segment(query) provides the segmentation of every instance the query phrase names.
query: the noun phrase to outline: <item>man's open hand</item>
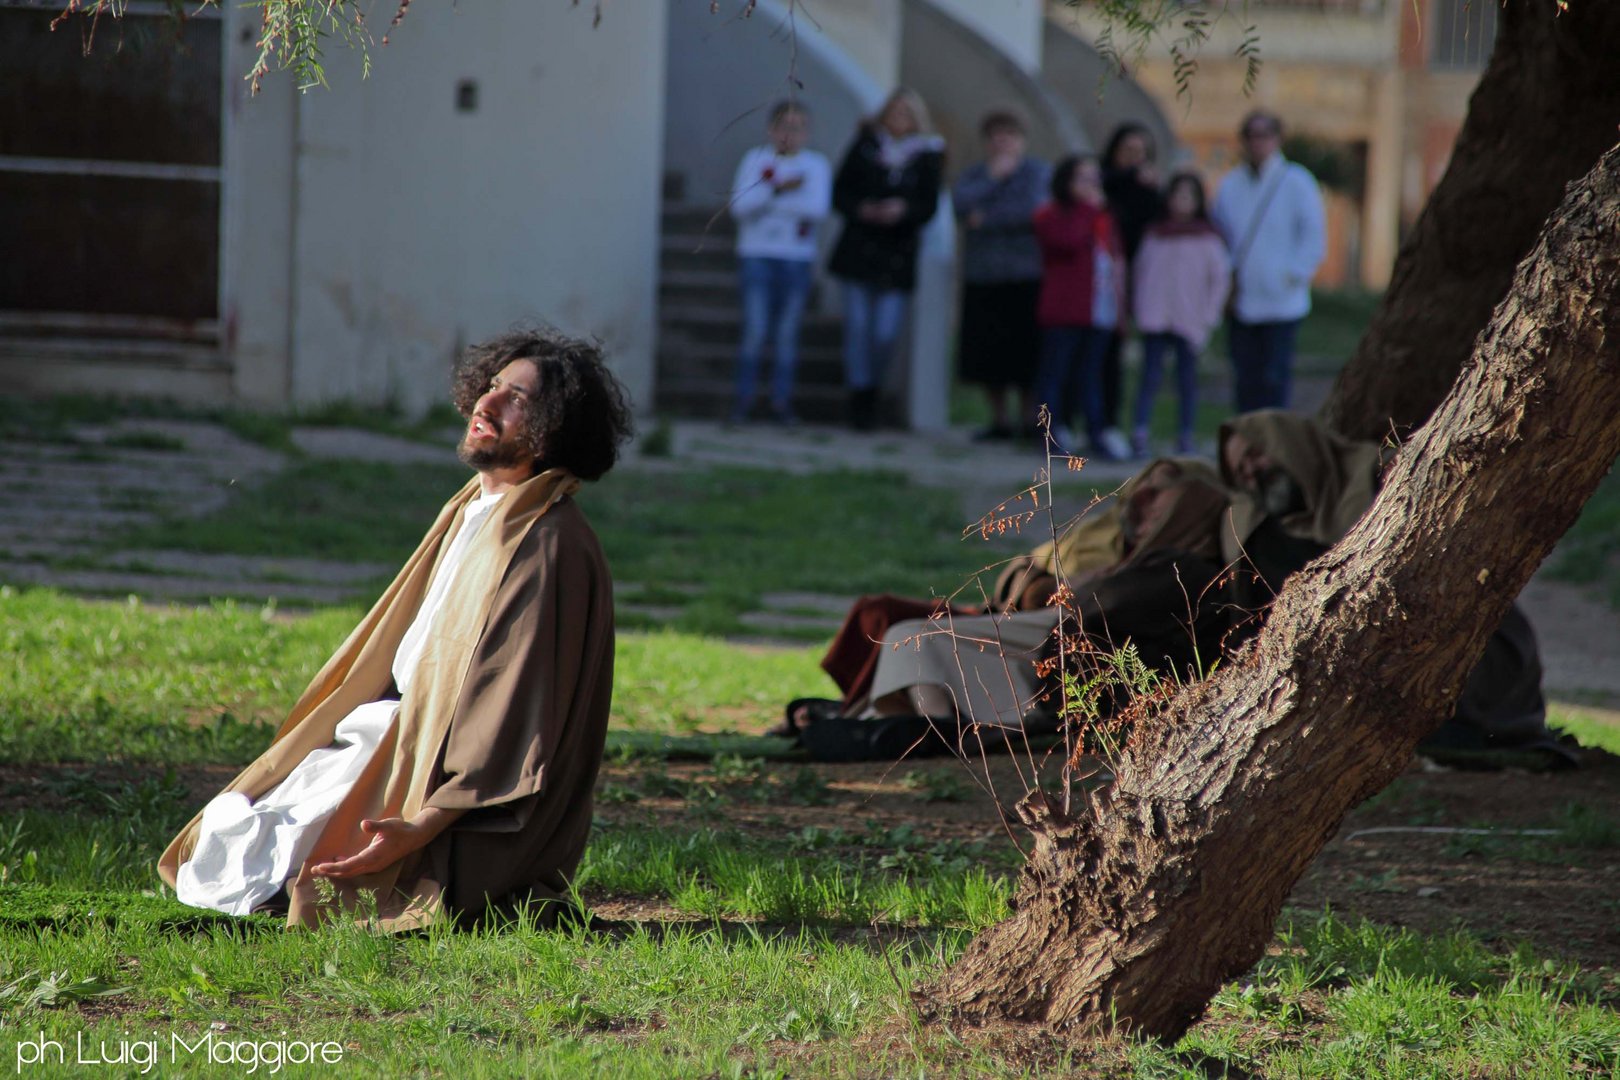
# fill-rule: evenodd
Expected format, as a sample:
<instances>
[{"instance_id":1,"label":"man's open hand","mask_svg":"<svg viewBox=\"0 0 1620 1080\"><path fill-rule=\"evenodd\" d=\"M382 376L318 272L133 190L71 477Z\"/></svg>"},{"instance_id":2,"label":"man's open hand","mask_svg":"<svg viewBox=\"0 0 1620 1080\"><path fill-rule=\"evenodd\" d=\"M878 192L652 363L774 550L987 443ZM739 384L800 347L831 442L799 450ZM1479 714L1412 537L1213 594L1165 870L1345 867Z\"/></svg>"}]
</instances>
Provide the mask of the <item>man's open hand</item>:
<instances>
[{"instance_id":1,"label":"man's open hand","mask_svg":"<svg viewBox=\"0 0 1620 1080\"><path fill-rule=\"evenodd\" d=\"M371 837L369 844L359 852L349 857L314 865L310 871L317 876L343 878L377 872L424 846L433 834L423 837L424 828L415 822L396 817L363 820L360 825L361 831Z\"/></svg>"}]
</instances>

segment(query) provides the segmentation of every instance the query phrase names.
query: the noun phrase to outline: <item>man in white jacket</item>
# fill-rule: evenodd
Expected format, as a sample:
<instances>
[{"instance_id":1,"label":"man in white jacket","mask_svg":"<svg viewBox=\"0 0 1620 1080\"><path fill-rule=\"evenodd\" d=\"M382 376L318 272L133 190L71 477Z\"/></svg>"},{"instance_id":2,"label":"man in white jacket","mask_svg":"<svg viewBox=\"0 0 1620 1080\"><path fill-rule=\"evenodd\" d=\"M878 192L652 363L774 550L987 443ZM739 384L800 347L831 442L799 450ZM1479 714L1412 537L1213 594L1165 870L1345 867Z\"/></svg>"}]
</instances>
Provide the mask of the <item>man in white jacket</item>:
<instances>
[{"instance_id":1,"label":"man in white jacket","mask_svg":"<svg viewBox=\"0 0 1620 1080\"><path fill-rule=\"evenodd\" d=\"M826 157L806 148L810 131L810 113L801 103L788 101L773 107L768 126L769 143L748 151L738 167L731 195L730 211L738 225L737 249L743 317L731 421L745 421L755 406L758 371L767 341L775 347L775 361L770 394L772 417L782 423L794 423L792 401L800 325L811 284L819 227L830 211L831 171Z\"/></svg>"},{"instance_id":2,"label":"man in white jacket","mask_svg":"<svg viewBox=\"0 0 1620 1080\"><path fill-rule=\"evenodd\" d=\"M1260 110L1247 115L1239 131L1244 163L1223 177L1210 213L1232 255L1234 285L1228 325L1230 353L1234 369L1236 408L1241 413L1268 407L1286 408L1290 403L1295 339L1299 324L1310 308L1310 282L1325 254L1325 218L1320 189L1307 169L1286 159L1280 151L1283 126L1275 115Z\"/></svg>"}]
</instances>

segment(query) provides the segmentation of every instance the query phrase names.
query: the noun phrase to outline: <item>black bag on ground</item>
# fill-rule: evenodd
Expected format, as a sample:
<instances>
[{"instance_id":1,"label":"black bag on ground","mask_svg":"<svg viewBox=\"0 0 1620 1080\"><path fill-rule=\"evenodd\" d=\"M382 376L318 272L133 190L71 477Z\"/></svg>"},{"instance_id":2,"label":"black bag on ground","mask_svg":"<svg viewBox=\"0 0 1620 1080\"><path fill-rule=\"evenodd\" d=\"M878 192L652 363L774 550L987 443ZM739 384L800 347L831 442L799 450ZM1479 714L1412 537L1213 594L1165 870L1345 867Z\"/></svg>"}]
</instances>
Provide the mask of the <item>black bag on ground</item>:
<instances>
[{"instance_id":1,"label":"black bag on ground","mask_svg":"<svg viewBox=\"0 0 1620 1080\"><path fill-rule=\"evenodd\" d=\"M934 757L955 752L961 741L962 731L958 720L911 715L901 715L866 719L838 717L820 719L800 729L799 741L813 760L823 762L895 761L905 757Z\"/></svg>"}]
</instances>

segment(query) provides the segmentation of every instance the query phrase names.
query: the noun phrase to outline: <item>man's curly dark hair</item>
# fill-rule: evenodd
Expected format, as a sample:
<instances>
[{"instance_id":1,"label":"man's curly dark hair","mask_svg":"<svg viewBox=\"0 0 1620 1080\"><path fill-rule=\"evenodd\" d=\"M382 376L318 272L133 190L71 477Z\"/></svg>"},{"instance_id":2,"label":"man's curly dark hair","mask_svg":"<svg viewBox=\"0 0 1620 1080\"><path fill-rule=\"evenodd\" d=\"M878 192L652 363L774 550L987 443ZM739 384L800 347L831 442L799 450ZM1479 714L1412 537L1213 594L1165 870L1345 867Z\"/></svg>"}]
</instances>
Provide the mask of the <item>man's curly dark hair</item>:
<instances>
[{"instance_id":1,"label":"man's curly dark hair","mask_svg":"<svg viewBox=\"0 0 1620 1080\"><path fill-rule=\"evenodd\" d=\"M490 341L468 347L456 362L452 378L452 402L461 415L469 418L497 372L516 360L529 360L539 369L536 398L529 402L521 440L536 460L536 471L561 466L584 480L597 480L614 466L621 445L632 436L634 425L627 391L606 365L600 342L572 337L549 325L515 329Z\"/></svg>"}]
</instances>

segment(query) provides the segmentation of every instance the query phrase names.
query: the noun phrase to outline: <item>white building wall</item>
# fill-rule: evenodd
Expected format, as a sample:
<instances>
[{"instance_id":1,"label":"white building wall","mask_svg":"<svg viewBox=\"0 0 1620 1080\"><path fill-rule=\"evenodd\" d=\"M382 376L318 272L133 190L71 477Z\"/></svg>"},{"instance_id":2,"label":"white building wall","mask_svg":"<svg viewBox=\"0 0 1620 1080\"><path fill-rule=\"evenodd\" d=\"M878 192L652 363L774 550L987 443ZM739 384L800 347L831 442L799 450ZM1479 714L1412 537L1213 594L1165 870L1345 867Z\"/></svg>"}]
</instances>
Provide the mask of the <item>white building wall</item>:
<instances>
[{"instance_id":1,"label":"white building wall","mask_svg":"<svg viewBox=\"0 0 1620 1080\"><path fill-rule=\"evenodd\" d=\"M1041 69L1043 32L1045 13L1045 0L929 0L936 6L971 28L998 48L1027 72L1036 75Z\"/></svg>"},{"instance_id":2,"label":"white building wall","mask_svg":"<svg viewBox=\"0 0 1620 1080\"><path fill-rule=\"evenodd\" d=\"M270 79L254 97L244 77L257 59L257 11L243 5L229 4L219 8L226 24L222 77L223 114L221 214L221 350L231 370L231 397L247 406L284 407L291 398L292 229L295 198L295 163L297 92L291 78Z\"/></svg>"},{"instance_id":3,"label":"white building wall","mask_svg":"<svg viewBox=\"0 0 1620 1080\"><path fill-rule=\"evenodd\" d=\"M853 138L858 122L877 107L886 91L821 28L802 16L790 24L788 7L776 0L761 0L750 19L725 18L687 0L670 0L667 49L667 108L663 168L680 182L680 202L713 209L726 205L737 164L747 149L762 144L771 105L792 96L812 109L811 147L827 155L835 166Z\"/></svg>"},{"instance_id":4,"label":"white building wall","mask_svg":"<svg viewBox=\"0 0 1620 1080\"><path fill-rule=\"evenodd\" d=\"M608 7L594 29L590 5L536 4L529 0L482 0L477 6L415 5L386 48L373 46L371 78L361 80L359 54L334 47L327 52L329 89L296 95L291 126L296 152L290 218L290 399L299 405L339 399L397 403L414 411L445 399L448 364L458 348L526 319L547 319L569 332L599 336L637 403L650 401L653 369L665 22L662 6ZM263 197L272 217L280 212L276 171L232 171L246 190L238 204L251 222ZM241 289L241 341L273 340L266 303L251 304ZM244 111L268 107L286 90L272 82ZM457 109L458 83L476 84L476 108Z\"/></svg>"},{"instance_id":5,"label":"white building wall","mask_svg":"<svg viewBox=\"0 0 1620 1080\"><path fill-rule=\"evenodd\" d=\"M845 52L873 80L886 91L897 84L900 76L902 0L815 0L814 4L804 4L799 22L812 22ZM691 0L681 0L686 6L698 6Z\"/></svg>"}]
</instances>

